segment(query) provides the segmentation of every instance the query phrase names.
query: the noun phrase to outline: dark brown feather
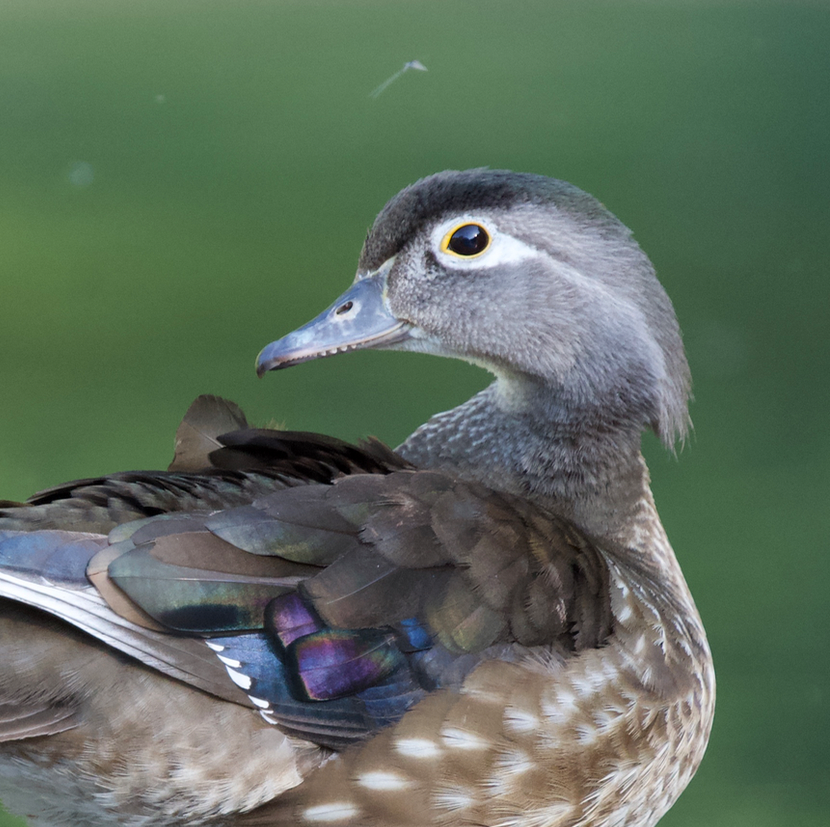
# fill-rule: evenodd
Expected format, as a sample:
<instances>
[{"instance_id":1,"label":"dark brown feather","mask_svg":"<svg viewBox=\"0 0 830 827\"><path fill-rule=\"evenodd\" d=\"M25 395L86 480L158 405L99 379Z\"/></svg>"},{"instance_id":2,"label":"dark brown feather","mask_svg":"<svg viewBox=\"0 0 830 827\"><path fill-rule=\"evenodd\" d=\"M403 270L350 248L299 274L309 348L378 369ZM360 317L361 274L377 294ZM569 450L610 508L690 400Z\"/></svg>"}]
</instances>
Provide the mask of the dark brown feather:
<instances>
[{"instance_id":1,"label":"dark brown feather","mask_svg":"<svg viewBox=\"0 0 830 827\"><path fill-rule=\"evenodd\" d=\"M222 446L217 438L222 434L249 427L245 414L234 402L212 395L201 395L191 404L176 432L174 458L169 467L168 471L187 471L194 472L210 467L209 454Z\"/></svg>"},{"instance_id":2,"label":"dark brown feather","mask_svg":"<svg viewBox=\"0 0 830 827\"><path fill-rule=\"evenodd\" d=\"M72 481L36 493L24 504L0 500L0 526L14 530L60 529L104 533L125 522L167 513L226 509L249 503L274 491L311 482L328 483L349 474L384 474L413 466L375 438L353 445L334 438L310 433L248 428L244 413L233 403L215 396L201 396L190 406L177 433L177 453L168 471L134 471Z\"/></svg>"}]
</instances>

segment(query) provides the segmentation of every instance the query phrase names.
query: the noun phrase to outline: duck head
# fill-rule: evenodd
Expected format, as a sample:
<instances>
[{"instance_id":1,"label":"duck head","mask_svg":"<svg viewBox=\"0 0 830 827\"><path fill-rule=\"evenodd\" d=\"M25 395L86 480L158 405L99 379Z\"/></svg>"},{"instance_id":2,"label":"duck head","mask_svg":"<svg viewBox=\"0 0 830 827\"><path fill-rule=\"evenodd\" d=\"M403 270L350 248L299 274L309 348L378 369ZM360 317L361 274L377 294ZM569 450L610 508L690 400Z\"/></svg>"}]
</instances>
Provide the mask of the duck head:
<instances>
[{"instance_id":1,"label":"duck head","mask_svg":"<svg viewBox=\"0 0 830 827\"><path fill-rule=\"evenodd\" d=\"M590 421L593 428L640 430L650 426L667 445L688 429L689 372L674 311L648 260L624 225L591 196L571 184L533 174L479 169L441 172L416 182L391 199L378 215L364 244L354 284L316 319L263 349L257 360L258 374L315 359L363 348L418 351L467 360L493 372L504 405L521 407L528 400L546 399L562 417Z\"/></svg>"}]
</instances>

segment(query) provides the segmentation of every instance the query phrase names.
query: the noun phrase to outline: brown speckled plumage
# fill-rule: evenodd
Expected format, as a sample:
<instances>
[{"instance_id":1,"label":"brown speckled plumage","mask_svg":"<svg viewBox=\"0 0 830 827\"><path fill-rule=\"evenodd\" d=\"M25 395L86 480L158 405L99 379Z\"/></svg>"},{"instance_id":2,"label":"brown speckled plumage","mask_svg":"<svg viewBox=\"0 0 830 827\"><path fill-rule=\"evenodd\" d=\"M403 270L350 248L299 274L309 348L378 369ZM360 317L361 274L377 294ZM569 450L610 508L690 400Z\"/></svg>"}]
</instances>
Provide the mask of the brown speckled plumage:
<instances>
[{"instance_id":1,"label":"brown speckled plumage","mask_svg":"<svg viewBox=\"0 0 830 827\"><path fill-rule=\"evenodd\" d=\"M714 673L703 627L647 490L641 499L639 520L632 527L630 543L607 548L614 630L605 647L588 649L573 657L554 647L533 647L510 661L486 661L467 678L459 693L441 692L421 702L398 725L333 761L277 801L231 823L243 825L321 824L415 827L419 825L518 827L639 827L656 823L686 786L703 758L714 711Z\"/></svg>"}]
</instances>

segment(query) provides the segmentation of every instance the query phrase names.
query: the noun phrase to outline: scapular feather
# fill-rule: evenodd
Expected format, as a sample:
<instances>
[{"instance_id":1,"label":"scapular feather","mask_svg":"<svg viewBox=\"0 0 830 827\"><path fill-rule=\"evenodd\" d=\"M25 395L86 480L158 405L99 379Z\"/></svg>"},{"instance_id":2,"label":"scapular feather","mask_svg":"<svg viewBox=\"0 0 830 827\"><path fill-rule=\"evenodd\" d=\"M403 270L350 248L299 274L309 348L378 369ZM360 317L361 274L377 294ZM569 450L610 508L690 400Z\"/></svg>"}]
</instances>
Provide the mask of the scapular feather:
<instances>
[{"instance_id":1,"label":"scapular feather","mask_svg":"<svg viewBox=\"0 0 830 827\"><path fill-rule=\"evenodd\" d=\"M205 525L216 536L254 555L277 556L303 563L322 566L330 563L357 545L356 538L342 532L293 523L272 516L257 506L248 506L219 513L205 521Z\"/></svg>"},{"instance_id":2,"label":"scapular feather","mask_svg":"<svg viewBox=\"0 0 830 827\"><path fill-rule=\"evenodd\" d=\"M442 588L431 593L425 607L426 615L429 625L438 639L449 651L459 654L479 651L495 643L503 634L506 628L506 620L504 616L484 603L480 599L457 572L446 579Z\"/></svg>"},{"instance_id":3,"label":"scapular feather","mask_svg":"<svg viewBox=\"0 0 830 827\"><path fill-rule=\"evenodd\" d=\"M253 503L257 508L266 513L268 517L298 526L355 535L359 527L357 522L344 516L336 507L339 503L354 501L354 496L347 497L351 490L346 481L356 477L349 477L329 486L313 485L299 486L259 498ZM379 475L370 477L376 480L385 479Z\"/></svg>"},{"instance_id":4,"label":"scapular feather","mask_svg":"<svg viewBox=\"0 0 830 827\"><path fill-rule=\"evenodd\" d=\"M210 453L222 447L217 437L225 433L248 427L247 419L238 405L225 399L211 395L202 395L197 398L188 409L176 433L174 458L169 467L168 471L198 471L210 467Z\"/></svg>"},{"instance_id":5,"label":"scapular feather","mask_svg":"<svg viewBox=\"0 0 830 827\"><path fill-rule=\"evenodd\" d=\"M195 569L166 563L155 558L148 543L116 558L108 566L110 579L150 616L167 628L184 633L213 633L234 630L262 629L265 606L275 597L296 586L296 578L262 577L230 574L206 569Z\"/></svg>"},{"instance_id":6,"label":"scapular feather","mask_svg":"<svg viewBox=\"0 0 830 827\"><path fill-rule=\"evenodd\" d=\"M187 513L177 512L171 512L128 522L115 527L108 533L108 540L110 544L115 544L131 538L135 545L152 540L164 534L179 533L204 527L204 519L212 512L202 512L196 511Z\"/></svg>"},{"instance_id":7,"label":"scapular feather","mask_svg":"<svg viewBox=\"0 0 830 827\"><path fill-rule=\"evenodd\" d=\"M185 567L197 572L204 571L212 575L225 573L251 579L264 578L296 583L317 573L319 569L315 566L308 566L283 557L252 555L206 530L185 532L165 534L147 542L146 546L153 557L160 562L174 566Z\"/></svg>"},{"instance_id":8,"label":"scapular feather","mask_svg":"<svg viewBox=\"0 0 830 827\"><path fill-rule=\"evenodd\" d=\"M337 560L321 572L303 584L302 590L311 599L316 610L330 625L342 628L360 628L385 625L421 614L427 597L438 585L445 574L443 569L412 570L399 567L368 546L362 546Z\"/></svg>"},{"instance_id":9,"label":"scapular feather","mask_svg":"<svg viewBox=\"0 0 830 827\"><path fill-rule=\"evenodd\" d=\"M332 437L312 433L283 431L272 429L248 429L224 434L218 438L223 447L210 454L211 465L217 469L255 471L281 474L310 482L329 483L340 476L354 473L384 474L394 470L412 467L409 463L382 443L372 439L353 445Z\"/></svg>"},{"instance_id":10,"label":"scapular feather","mask_svg":"<svg viewBox=\"0 0 830 827\"><path fill-rule=\"evenodd\" d=\"M93 584L107 604L114 612L140 627L158 632L169 631L166 627L153 618L128 597L124 590L118 587L109 574L109 565L116 559L134 548L132 541L128 539L106 546L90 558L86 568L86 577Z\"/></svg>"}]
</instances>

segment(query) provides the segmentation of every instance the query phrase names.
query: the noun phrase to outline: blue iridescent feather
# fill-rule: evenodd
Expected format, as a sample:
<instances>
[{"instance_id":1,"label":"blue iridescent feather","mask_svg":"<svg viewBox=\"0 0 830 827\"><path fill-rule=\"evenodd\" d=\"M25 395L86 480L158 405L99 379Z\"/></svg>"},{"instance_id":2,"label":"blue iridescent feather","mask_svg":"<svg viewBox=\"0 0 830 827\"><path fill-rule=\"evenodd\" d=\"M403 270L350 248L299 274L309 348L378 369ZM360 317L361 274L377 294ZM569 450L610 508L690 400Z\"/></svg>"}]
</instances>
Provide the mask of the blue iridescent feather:
<instances>
[{"instance_id":1,"label":"blue iridescent feather","mask_svg":"<svg viewBox=\"0 0 830 827\"><path fill-rule=\"evenodd\" d=\"M0 531L0 566L6 570L73 589L90 587L86 574L87 563L96 553L107 544L104 537L57 530L44 530L36 532L12 531Z\"/></svg>"},{"instance_id":2,"label":"blue iridescent feather","mask_svg":"<svg viewBox=\"0 0 830 827\"><path fill-rule=\"evenodd\" d=\"M266 606L264 618L264 627L284 649L297 639L321 630L325 627L314 610L295 592L290 592L274 599Z\"/></svg>"},{"instance_id":3,"label":"blue iridescent feather","mask_svg":"<svg viewBox=\"0 0 830 827\"><path fill-rule=\"evenodd\" d=\"M397 669L405 666L405 660L390 633L375 629L359 630L329 629L300 638L289 646L286 655L303 690L311 700L328 700L355 694L381 682Z\"/></svg>"},{"instance_id":4,"label":"blue iridescent feather","mask_svg":"<svg viewBox=\"0 0 830 827\"><path fill-rule=\"evenodd\" d=\"M211 638L209 644L229 670L238 684L245 678L247 692L267 720L278 724L285 730L304 737L310 737L317 743L337 749L363 739L372 733L399 720L410 707L424 696L424 691L406 668L396 670L377 685L352 695L330 700L312 700L297 691L298 682L287 666L280 648L265 633L251 633L235 636Z\"/></svg>"}]
</instances>

